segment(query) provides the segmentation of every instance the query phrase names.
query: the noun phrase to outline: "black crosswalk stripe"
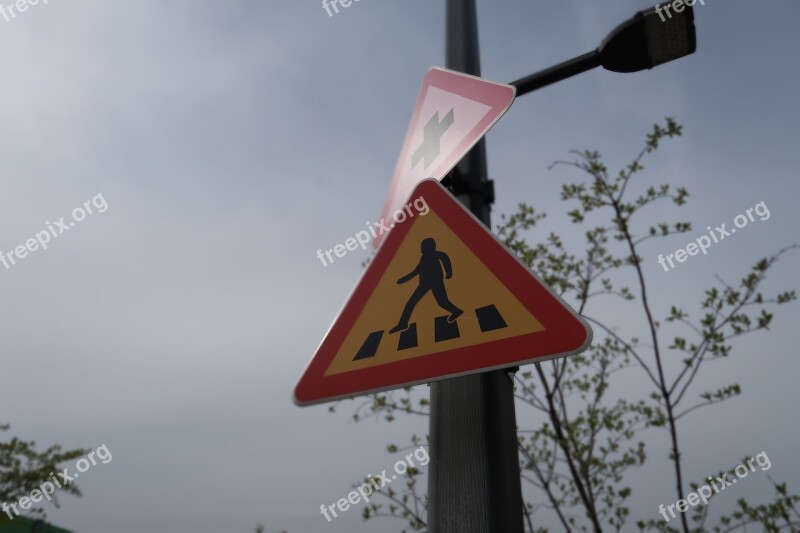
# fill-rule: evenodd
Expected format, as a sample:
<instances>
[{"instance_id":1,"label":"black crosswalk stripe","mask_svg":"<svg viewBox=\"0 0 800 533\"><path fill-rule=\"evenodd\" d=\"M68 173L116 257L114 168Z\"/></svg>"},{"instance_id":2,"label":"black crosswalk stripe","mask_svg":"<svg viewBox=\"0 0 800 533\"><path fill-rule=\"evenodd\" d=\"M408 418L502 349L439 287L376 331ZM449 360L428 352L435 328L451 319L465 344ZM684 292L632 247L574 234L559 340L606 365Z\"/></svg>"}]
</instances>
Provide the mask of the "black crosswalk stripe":
<instances>
[{"instance_id":1,"label":"black crosswalk stripe","mask_svg":"<svg viewBox=\"0 0 800 533\"><path fill-rule=\"evenodd\" d=\"M508 326L498 309L494 304L474 309L477 318L479 327L482 333L504 328ZM443 315L434 318L434 342L438 343L460 338L460 331L458 325L458 320L451 322L447 320L449 315ZM376 355L385 331L381 330L370 333L353 359L354 361L372 358ZM414 348L418 346L417 323L411 323L408 328L400 333L397 346L398 351Z\"/></svg>"},{"instance_id":2,"label":"black crosswalk stripe","mask_svg":"<svg viewBox=\"0 0 800 533\"><path fill-rule=\"evenodd\" d=\"M475 310L481 332L491 331L508 327L502 316L497 309L495 305L489 305Z\"/></svg>"},{"instance_id":3,"label":"black crosswalk stripe","mask_svg":"<svg viewBox=\"0 0 800 533\"><path fill-rule=\"evenodd\" d=\"M407 330L401 332L398 343L398 351L413 348L418 346L417 336L417 332L416 323L412 323Z\"/></svg>"},{"instance_id":4,"label":"black crosswalk stripe","mask_svg":"<svg viewBox=\"0 0 800 533\"><path fill-rule=\"evenodd\" d=\"M457 321L450 322L447 320L449 315L435 317L435 325L434 329L435 335L435 342L442 342L448 340L459 338L460 334Z\"/></svg>"},{"instance_id":5,"label":"black crosswalk stripe","mask_svg":"<svg viewBox=\"0 0 800 533\"><path fill-rule=\"evenodd\" d=\"M384 330L379 330L381 331L371 332L357 353L353 360L358 360L370 358L376 355Z\"/></svg>"}]
</instances>

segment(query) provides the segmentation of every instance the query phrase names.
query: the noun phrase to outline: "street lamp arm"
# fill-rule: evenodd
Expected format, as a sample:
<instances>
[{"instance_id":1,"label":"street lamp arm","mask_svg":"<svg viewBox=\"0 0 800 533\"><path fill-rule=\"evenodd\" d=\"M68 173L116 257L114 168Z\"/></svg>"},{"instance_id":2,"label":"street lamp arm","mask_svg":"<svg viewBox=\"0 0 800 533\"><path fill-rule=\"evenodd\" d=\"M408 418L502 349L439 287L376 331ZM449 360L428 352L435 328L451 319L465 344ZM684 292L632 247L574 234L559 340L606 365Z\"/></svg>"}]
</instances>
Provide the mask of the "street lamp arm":
<instances>
[{"instance_id":1,"label":"street lamp arm","mask_svg":"<svg viewBox=\"0 0 800 533\"><path fill-rule=\"evenodd\" d=\"M587 53L543 70L529 75L509 83L517 89L516 95L517 97L581 73L594 69L602 64L600 53L597 50Z\"/></svg>"},{"instance_id":2,"label":"street lamp arm","mask_svg":"<svg viewBox=\"0 0 800 533\"><path fill-rule=\"evenodd\" d=\"M696 49L696 35L692 5L687 2L680 11L669 12L666 7L660 5L638 12L630 19L617 26L595 50L510 83L517 88L517 97L540 88L592 69L602 65L608 71L627 73L650 69L654 67L694 53Z\"/></svg>"}]
</instances>

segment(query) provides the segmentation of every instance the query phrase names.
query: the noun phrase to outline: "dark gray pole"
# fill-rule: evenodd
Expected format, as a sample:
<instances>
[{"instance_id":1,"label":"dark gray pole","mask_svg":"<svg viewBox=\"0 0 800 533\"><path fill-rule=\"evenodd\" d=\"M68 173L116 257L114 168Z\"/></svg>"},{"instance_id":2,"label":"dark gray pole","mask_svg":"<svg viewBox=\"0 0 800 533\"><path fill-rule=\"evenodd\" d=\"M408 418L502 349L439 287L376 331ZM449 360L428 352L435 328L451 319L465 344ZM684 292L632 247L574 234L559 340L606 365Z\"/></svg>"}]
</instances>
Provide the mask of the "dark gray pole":
<instances>
[{"instance_id":1,"label":"dark gray pole","mask_svg":"<svg viewBox=\"0 0 800 533\"><path fill-rule=\"evenodd\" d=\"M429 467L428 508L428 533L523 533L523 516L514 400L512 379L507 371L494 371L487 373L431 383L430 427L429 432L431 461ZM446 67L473 75L480 75L480 69L475 0L447 0ZM485 224L490 228L490 206L484 191L492 190L488 185L485 142L481 140L459 164L455 171L464 193L458 197Z\"/></svg>"}]
</instances>

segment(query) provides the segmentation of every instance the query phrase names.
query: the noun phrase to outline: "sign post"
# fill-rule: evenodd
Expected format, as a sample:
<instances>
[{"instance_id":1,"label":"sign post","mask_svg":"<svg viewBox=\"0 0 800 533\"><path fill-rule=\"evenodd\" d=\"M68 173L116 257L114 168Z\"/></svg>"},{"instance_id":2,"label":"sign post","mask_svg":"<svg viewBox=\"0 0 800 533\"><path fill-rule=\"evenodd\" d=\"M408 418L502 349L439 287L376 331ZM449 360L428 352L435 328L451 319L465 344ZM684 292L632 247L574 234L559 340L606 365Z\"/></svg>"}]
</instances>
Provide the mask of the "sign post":
<instances>
[{"instance_id":1,"label":"sign post","mask_svg":"<svg viewBox=\"0 0 800 533\"><path fill-rule=\"evenodd\" d=\"M466 533L523 533L524 529L515 408L512 377L507 371L497 370L488 373L432 384L429 430L431 464L428 483L428 533L445 533L449 531L462 531ZM480 77L479 48L475 0L446 0L446 67ZM467 184L467 192L459 198L487 227L491 227L489 202L483 192L488 181L485 143L482 139L458 165L456 171Z\"/></svg>"}]
</instances>

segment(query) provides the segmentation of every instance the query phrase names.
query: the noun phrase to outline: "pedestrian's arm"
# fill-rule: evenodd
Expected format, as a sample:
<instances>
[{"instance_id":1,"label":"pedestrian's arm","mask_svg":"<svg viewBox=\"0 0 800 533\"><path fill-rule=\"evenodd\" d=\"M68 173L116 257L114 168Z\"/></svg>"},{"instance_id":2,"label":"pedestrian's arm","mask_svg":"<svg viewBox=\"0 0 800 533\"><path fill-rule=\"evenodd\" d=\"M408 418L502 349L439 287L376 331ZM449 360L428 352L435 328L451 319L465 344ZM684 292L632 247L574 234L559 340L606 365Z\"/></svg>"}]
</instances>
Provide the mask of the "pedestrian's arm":
<instances>
[{"instance_id":1,"label":"pedestrian's arm","mask_svg":"<svg viewBox=\"0 0 800 533\"><path fill-rule=\"evenodd\" d=\"M439 259L443 266L445 271L446 279L450 279L452 276L451 262L448 255L444 252L440 252Z\"/></svg>"},{"instance_id":2,"label":"pedestrian's arm","mask_svg":"<svg viewBox=\"0 0 800 533\"><path fill-rule=\"evenodd\" d=\"M397 284L402 284L408 281L417 275L419 270L419 265L417 265L417 267L411 272L403 276L399 279L398 278Z\"/></svg>"}]
</instances>

